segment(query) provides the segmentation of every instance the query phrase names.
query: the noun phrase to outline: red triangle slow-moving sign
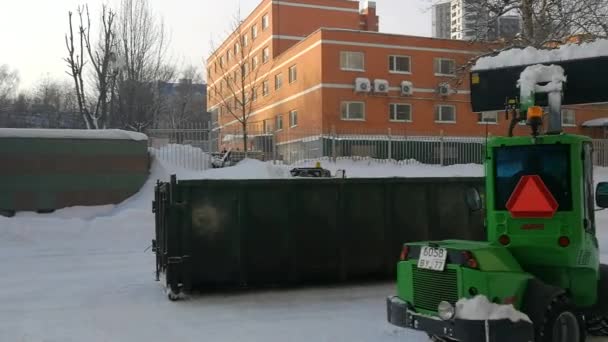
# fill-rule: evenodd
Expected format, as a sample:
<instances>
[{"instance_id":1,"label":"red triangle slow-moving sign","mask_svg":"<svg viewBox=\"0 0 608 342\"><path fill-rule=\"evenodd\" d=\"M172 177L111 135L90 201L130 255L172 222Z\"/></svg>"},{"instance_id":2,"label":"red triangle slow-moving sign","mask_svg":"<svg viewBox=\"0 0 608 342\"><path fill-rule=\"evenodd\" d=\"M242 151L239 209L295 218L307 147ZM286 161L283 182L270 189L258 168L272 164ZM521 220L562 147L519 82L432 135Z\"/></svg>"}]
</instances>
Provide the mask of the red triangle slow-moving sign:
<instances>
[{"instance_id":1,"label":"red triangle slow-moving sign","mask_svg":"<svg viewBox=\"0 0 608 342\"><path fill-rule=\"evenodd\" d=\"M521 178L507 202L506 207L513 218L552 218L558 208L558 204L553 195L538 175L528 175Z\"/></svg>"}]
</instances>

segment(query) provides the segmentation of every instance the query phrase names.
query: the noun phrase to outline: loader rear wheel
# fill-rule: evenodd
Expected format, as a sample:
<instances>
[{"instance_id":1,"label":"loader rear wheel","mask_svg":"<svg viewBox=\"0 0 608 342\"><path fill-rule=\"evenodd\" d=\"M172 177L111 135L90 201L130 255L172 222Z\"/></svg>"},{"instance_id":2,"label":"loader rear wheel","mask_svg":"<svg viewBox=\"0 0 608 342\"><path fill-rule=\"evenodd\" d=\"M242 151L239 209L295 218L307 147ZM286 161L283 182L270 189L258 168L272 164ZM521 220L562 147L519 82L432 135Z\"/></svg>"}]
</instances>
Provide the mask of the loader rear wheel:
<instances>
[{"instance_id":1,"label":"loader rear wheel","mask_svg":"<svg viewBox=\"0 0 608 342\"><path fill-rule=\"evenodd\" d=\"M581 316L577 313L574 307L566 296L559 296L554 298L550 304L546 309L544 320L537 328L536 334L537 336L536 340L540 342L584 342L586 338L586 332L584 323Z\"/></svg>"},{"instance_id":2,"label":"loader rear wheel","mask_svg":"<svg viewBox=\"0 0 608 342\"><path fill-rule=\"evenodd\" d=\"M595 336L608 336L608 317L604 316L590 316L586 323L587 331L590 335Z\"/></svg>"}]
</instances>

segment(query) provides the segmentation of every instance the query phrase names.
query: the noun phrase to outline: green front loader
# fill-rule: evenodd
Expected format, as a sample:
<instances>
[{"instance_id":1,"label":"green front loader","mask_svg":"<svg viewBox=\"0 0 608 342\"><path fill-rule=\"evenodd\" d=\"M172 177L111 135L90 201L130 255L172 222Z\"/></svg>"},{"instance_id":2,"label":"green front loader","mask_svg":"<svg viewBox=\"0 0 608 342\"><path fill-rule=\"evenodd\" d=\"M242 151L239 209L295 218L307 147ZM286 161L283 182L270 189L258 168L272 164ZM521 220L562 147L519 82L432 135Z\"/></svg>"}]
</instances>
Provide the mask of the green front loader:
<instances>
[{"instance_id":1,"label":"green front loader","mask_svg":"<svg viewBox=\"0 0 608 342\"><path fill-rule=\"evenodd\" d=\"M589 335L608 335L608 267L600 264L595 218L596 207L608 207L608 184L601 183L594 189L592 140L584 136L564 134L561 129L561 105L608 101L605 86L600 93L595 88L607 79L597 80L608 68L608 58L548 62L546 66L528 65L473 71L471 75L471 94L473 111L496 110L499 104L512 121L508 136L489 138L485 148L485 196L472 189L465 199L472 210L484 210L488 241L480 242L454 240L405 243L397 268L397 294L387 299L388 321L396 326L424 331L435 341L495 341L581 342ZM484 295L490 303L511 306L527 315L527 319L508 317L468 317L459 311L467 301ZM527 123L529 136L511 136L518 124ZM592 72L583 77L579 74L587 68ZM602 70L599 75L592 70ZM567 97L569 91L576 95Z\"/></svg>"}]
</instances>

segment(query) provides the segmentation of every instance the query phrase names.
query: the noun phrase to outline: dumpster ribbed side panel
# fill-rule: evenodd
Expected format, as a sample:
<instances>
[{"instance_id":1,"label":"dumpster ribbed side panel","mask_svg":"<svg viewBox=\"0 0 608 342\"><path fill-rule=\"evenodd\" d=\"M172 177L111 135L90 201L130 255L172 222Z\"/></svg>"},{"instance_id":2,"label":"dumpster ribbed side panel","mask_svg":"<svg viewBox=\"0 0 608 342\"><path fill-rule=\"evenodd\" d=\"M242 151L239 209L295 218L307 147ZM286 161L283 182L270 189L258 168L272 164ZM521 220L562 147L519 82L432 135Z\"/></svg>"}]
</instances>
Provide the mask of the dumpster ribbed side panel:
<instances>
[{"instance_id":1,"label":"dumpster ribbed side panel","mask_svg":"<svg viewBox=\"0 0 608 342\"><path fill-rule=\"evenodd\" d=\"M483 219L480 213L471 213L464 205L465 190L473 186L483 191L483 178L435 178L431 179L391 178L373 179L214 180L180 181L175 184L158 183L155 202L157 243L157 258L161 272L166 272L170 256L182 263L178 266L174 265L168 269L180 270L175 282L186 288L221 288L247 286L295 285L316 282L330 283L360 279L386 279L393 276L403 242L432 239L484 239Z\"/></svg>"}]
</instances>

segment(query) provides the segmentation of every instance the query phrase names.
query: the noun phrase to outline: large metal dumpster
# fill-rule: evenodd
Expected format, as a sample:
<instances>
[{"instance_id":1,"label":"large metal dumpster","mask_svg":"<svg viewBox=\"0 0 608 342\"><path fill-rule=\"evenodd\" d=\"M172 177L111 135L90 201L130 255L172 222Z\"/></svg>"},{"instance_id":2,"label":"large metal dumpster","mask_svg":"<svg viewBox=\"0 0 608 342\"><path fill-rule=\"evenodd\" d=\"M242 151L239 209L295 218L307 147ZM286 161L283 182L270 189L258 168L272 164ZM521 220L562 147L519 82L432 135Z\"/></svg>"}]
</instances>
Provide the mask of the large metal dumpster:
<instances>
[{"instance_id":1,"label":"large metal dumpster","mask_svg":"<svg viewBox=\"0 0 608 342\"><path fill-rule=\"evenodd\" d=\"M157 183L153 208L156 218L156 239L153 245L156 254L157 280L163 275L171 298L181 292L195 289L298 284L314 282L338 282L359 279L381 279L393 276L402 244L407 241L457 238L482 241L485 237L481 212L469 212L464 201L464 192L472 186L482 191L483 178L385 178L363 179L217 180L192 180L178 181L173 176L170 183Z\"/></svg>"}]
</instances>

